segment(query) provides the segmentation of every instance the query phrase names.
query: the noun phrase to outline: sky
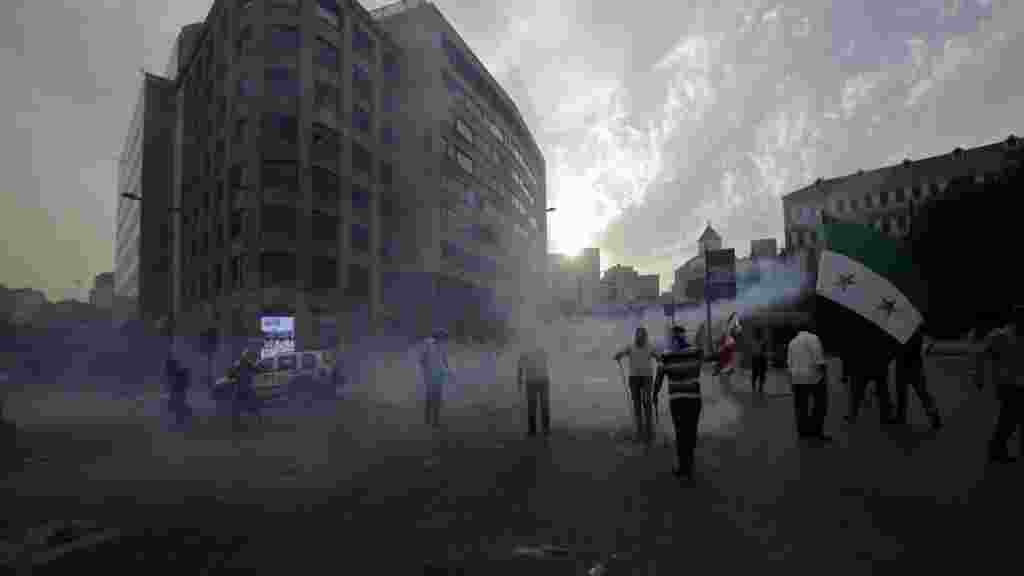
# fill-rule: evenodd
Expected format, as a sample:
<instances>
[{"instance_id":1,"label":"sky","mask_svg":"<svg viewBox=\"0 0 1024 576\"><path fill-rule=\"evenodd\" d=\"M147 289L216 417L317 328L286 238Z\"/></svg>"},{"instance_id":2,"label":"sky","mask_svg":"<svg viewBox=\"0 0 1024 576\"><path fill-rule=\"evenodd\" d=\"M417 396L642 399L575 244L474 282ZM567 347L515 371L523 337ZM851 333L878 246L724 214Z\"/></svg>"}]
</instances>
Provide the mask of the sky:
<instances>
[{"instance_id":1,"label":"sky","mask_svg":"<svg viewBox=\"0 0 1024 576\"><path fill-rule=\"evenodd\" d=\"M604 0L518 0L514 2L436 0L437 5L519 106L547 159L550 251L573 254L590 245L602 249L602 269L619 262L661 276L661 290L669 290L673 270L694 255L702 228L710 221L739 256L746 256L752 239L773 237L783 241L781 196L815 180L1002 140L1010 134L1024 135L1024 93L1018 55L1024 54L1024 2L1008 0L794 0L649 0L639 3ZM84 297L94 275L113 269L116 166L138 94L142 69L162 74L179 27L206 17L211 0L83 0L73 3L27 0L0 2L0 138L3 187L0 196L0 284L42 288L50 298ZM383 3L363 0L368 9Z\"/></svg>"}]
</instances>

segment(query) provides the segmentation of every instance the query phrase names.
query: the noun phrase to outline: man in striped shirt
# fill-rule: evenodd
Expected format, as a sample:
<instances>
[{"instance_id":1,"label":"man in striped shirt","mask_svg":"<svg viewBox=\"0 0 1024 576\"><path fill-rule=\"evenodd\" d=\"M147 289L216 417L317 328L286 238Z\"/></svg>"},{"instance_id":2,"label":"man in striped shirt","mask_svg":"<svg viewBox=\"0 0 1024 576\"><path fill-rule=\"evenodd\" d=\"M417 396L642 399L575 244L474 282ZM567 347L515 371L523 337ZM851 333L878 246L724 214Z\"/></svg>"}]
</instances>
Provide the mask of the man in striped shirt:
<instances>
[{"instance_id":1,"label":"man in striped shirt","mask_svg":"<svg viewBox=\"0 0 1024 576\"><path fill-rule=\"evenodd\" d=\"M691 345L686 341L684 327L675 325L672 329L673 336L666 351L658 357L660 363L655 384L653 397L657 398L665 378L669 380L668 391L670 411L675 432L678 465L673 471L677 477L692 480L699 418L702 408L700 389L700 377L703 357L700 348Z\"/></svg>"}]
</instances>

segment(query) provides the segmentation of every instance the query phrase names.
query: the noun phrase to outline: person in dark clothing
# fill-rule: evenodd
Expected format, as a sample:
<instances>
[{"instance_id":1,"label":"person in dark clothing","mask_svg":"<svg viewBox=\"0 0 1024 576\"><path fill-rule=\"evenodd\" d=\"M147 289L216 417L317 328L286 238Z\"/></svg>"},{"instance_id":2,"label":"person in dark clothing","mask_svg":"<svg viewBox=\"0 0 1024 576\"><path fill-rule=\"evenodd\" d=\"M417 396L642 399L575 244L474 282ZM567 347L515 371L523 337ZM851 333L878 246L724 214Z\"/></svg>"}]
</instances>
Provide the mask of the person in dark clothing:
<instances>
[{"instance_id":1,"label":"person in dark clothing","mask_svg":"<svg viewBox=\"0 0 1024 576\"><path fill-rule=\"evenodd\" d=\"M548 367L548 354L542 347L537 346L531 350L524 352L520 358L517 372L520 392L525 388L527 397L528 436L533 437L537 435L537 414L539 406L541 425L545 437L550 436L550 383Z\"/></svg>"},{"instance_id":2,"label":"person in dark clothing","mask_svg":"<svg viewBox=\"0 0 1024 576\"><path fill-rule=\"evenodd\" d=\"M1024 456L1024 346L1021 339L1021 330L1024 326L1024 306L1019 305L1014 308L1011 323L989 335L983 343L981 351L989 358L990 374L995 386L1000 408L994 431L988 445L988 460L994 463L1008 463L1016 460L1008 455L1008 442L1014 431L1018 433L1019 450ZM977 388L983 388L983 381Z\"/></svg>"},{"instance_id":3,"label":"person in dark clothing","mask_svg":"<svg viewBox=\"0 0 1024 576\"><path fill-rule=\"evenodd\" d=\"M244 411L254 411L262 419L261 411L256 401L254 386L254 379L259 370L255 352L246 349L242 355L237 368L232 405L233 425L237 430L241 424L241 416Z\"/></svg>"},{"instance_id":4,"label":"person in dark clothing","mask_svg":"<svg viewBox=\"0 0 1024 576\"><path fill-rule=\"evenodd\" d=\"M762 329L758 327L754 329L751 344L752 377L751 384L752 392L756 393L763 397L768 365L767 348L767 342L764 336Z\"/></svg>"},{"instance_id":5,"label":"person in dark clothing","mask_svg":"<svg viewBox=\"0 0 1024 576\"><path fill-rule=\"evenodd\" d=\"M675 434L678 465L672 472L678 477L692 480L694 472L694 456L698 435L698 427L702 404L700 392L700 377L702 365L702 352L700 348L690 345L685 338L685 330L680 326L674 326L668 349L658 357L659 366L652 396L657 399L665 377L670 381L667 390L669 398L669 406Z\"/></svg>"},{"instance_id":6,"label":"person in dark clothing","mask_svg":"<svg viewBox=\"0 0 1024 576\"><path fill-rule=\"evenodd\" d=\"M845 419L848 423L855 423L864 399L868 384L873 381L875 385L875 393L879 403L880 421L883 426L891 423L892 413L891 400L888 389L888 360L877 360L873 361L863 358L856 362L851 362L849 369L849 375L851 395L849 412Z\"/></svg>"},{"instance_id":7,"label":"person in dark clothing","mask_svg":"<svg viewBox=\"0 0 1024 576\"><path fill-rule=\"evenodd\" d=\"M893 419L894 424L905 425L907 420L909 388L913 388L920 400L929 418L932 428L936 430L941 427L941 419L934 398L928 390L924 366L924 358L930 351L930 347L926 348L923 330L918 330L906 344L900 356L898 364L897 403L896 413Z\"/></svg>"}]
</instances>

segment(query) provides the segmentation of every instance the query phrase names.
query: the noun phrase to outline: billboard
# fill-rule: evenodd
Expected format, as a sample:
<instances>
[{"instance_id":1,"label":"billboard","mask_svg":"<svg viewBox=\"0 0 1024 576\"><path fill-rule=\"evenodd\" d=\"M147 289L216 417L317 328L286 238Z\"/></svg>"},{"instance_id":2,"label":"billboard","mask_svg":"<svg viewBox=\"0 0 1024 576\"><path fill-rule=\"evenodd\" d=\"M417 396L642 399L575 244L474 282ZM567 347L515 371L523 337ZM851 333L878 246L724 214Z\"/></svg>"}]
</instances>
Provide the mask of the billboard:
<instances>
[{"instance_id":1,"label":"billboard","mask_svg":"<svg viewBox=\"0 0 1024 576\"><path fill-rule=\"evenodd\" d=\"M736 262L734 249L708 251L707 256L707 295L709 300L735 299L736 295Z\"/></svg>"},{"instance_id":2,"label":"billboard","mask_svg":"<svg viewBox=\"0 0 1024 576\"><path fill-rule=\"evenodd\" d=\"M261 316L260 323L263 340L260 358L265 358L295 351L295 327L294 316Z\"/></svg>"}]
</instances>

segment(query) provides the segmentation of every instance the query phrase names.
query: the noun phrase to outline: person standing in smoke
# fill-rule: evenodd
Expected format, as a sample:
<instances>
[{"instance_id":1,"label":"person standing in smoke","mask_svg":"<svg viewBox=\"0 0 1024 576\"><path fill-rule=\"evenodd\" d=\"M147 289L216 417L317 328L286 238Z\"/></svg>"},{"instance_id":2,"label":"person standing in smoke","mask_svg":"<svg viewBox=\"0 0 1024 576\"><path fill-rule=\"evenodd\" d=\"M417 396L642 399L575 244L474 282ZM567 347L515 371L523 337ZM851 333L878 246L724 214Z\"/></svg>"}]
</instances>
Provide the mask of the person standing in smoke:
<instances>
[{"instance_id":1,"label":"person standing in smoke","mask_svg":"<svg viewBox=\"0 0 1024 576\"><path fill-rule=\"evenodd\" d=\"M520 394L525 388L527 403L528 437L535 437L537 433L538 405L540 414L541 426L545 437L550 436L550 382L548 360L548 354L541 344L537 343L525 351L520 357L517 372L517 378Z\"/></svg>"},{"instance_id":2,"label":"person standing in smoke","mask_svg":"<svg viewBox=\"0 0 1024 576\"><path fill-rule=\"evenodd\" d=\"M448 333L441 329L435 331L432 336L425 340L419 354L419 361L425 389L425 409L426 423L435 428L440 428L440 411L443 398L443 390L451 372L447 350Z\"/></svg>"},{"instance_id":3,"label":"person standing in smoke","mask_svg":"<svg viewBox=\"0 0 1024 576\"><path fill-rule=\"evenodd\" d=\"M764 337L763 330L759 327L754 329L751 341L751 360L752 364L751 388L752 392L764 398L764 387L767 375L768 362L767 353L767 343Z\"/></svg>"},{"instance_id":4,"label":"person standing in smoke","mask_svg":"<svg viewBox=\"0 0 1024 576\"><path fill-rule=\"evenodd\" d=\"M646 329L641 326L636 329L633 344L615 354L614 360L620 364L623 357L629 357L629 378L628 383L633 406L634 420L637 440L649 445L653 440L653 406L651 400L652 376L653 378L652 360L657 359L657 355L649 343Z\"/></svg>"},{"instance_id":5,"label":"person standing in smoke","mask_svg":"<svg viewBox=\"0 0 1024 576\"><path fill-rule=\"evenodd\" d=\"M731 392L732 376L735 372L737 360L737 341L740 331L739 324L733 313L726 324L726 329L719 343L718 352L718 361L713 374L719 377L720 386L720 390L723 394Z\"/></svg>"},{"instance_id":6,"label":"person standing in smoke","mask_svg":"<svg viewBox=\"0 0 1024 576\"><path fill-rule=\"evenodd\" d=\"M898 362L897 407L893 423L904 426L907 422L909 388L912 388L919 398L927 414L933 430L941 429L941 419L934 398L928 389L924 366L924 359L930 352L931 342L926 340L923 328L917 331L904 346Z\"/></svg>"},{"instance_id":7,"label":"person standing in smoke","mask_svg":"<svg viewBox=\"0 0 1024 576\"><path fill-rule=\"evenodd\" d=\"M672 472L678 477L692 480L694 471L694 454L697 440L699 419L702 408L702 402L700 392L700 378L703 356L700 348L690 345L685 339L685 329L681 326L673 326L667 349L659 358L660 363L653 394L656 401L666 376L669 381L667 392L669 399L669 406L675 433L677 457L677 465Z\"/></svg>"}]
</instances>

